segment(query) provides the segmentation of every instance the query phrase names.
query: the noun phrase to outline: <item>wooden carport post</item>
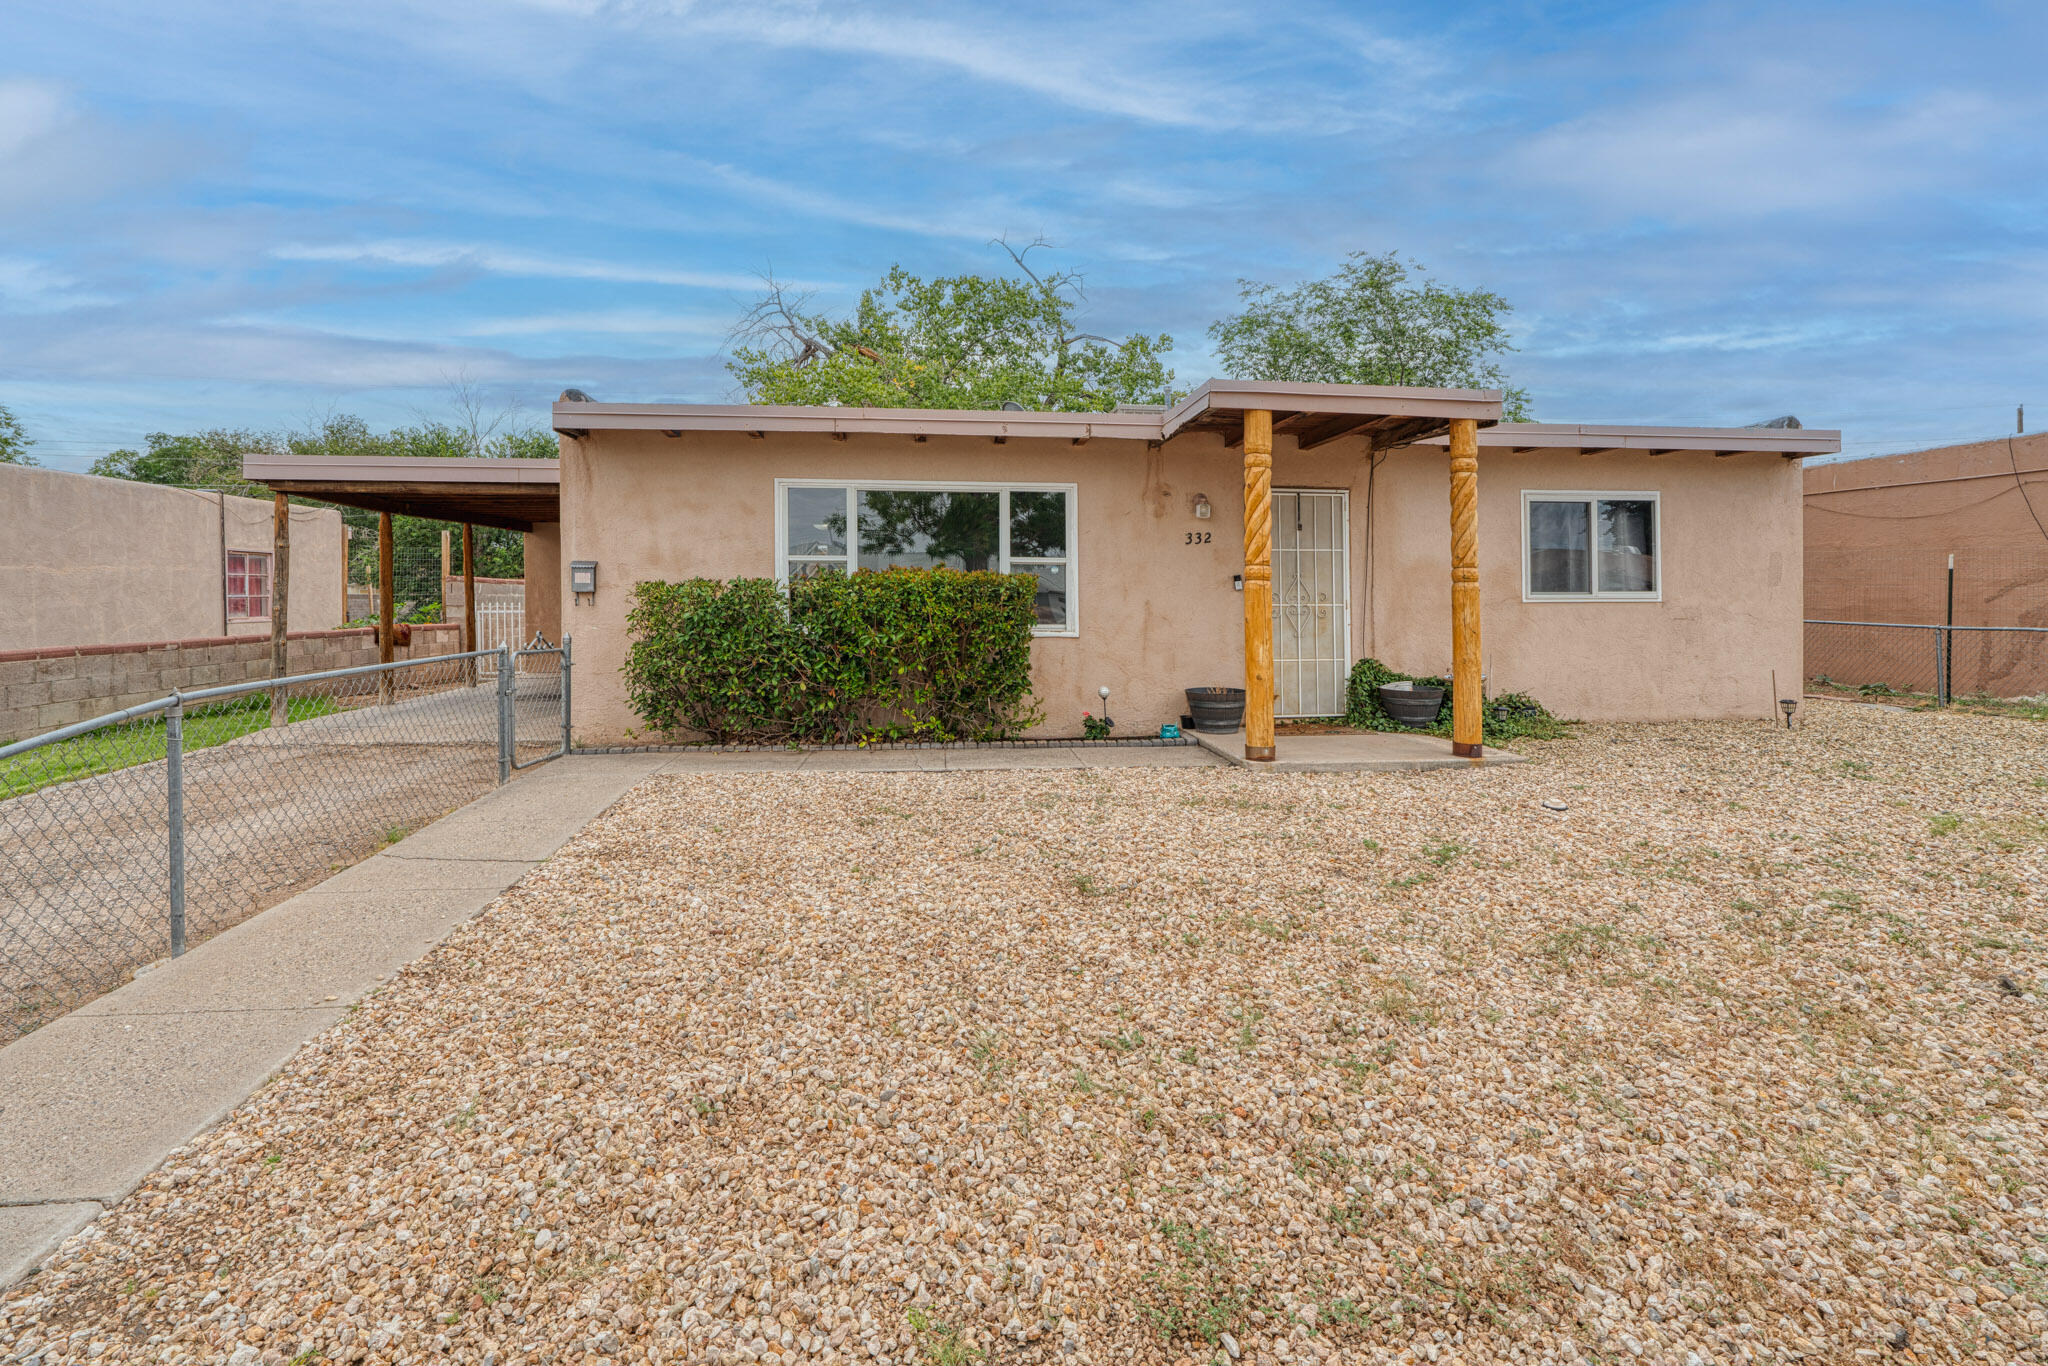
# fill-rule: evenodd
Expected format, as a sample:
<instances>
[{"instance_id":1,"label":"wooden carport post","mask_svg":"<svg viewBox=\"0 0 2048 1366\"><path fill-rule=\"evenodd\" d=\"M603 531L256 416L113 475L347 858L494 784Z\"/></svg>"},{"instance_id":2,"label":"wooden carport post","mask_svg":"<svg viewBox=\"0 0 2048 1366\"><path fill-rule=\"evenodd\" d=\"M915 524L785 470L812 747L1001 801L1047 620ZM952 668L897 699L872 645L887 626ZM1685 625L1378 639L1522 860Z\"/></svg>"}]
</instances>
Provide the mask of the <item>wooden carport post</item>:
<instances>
[{"instance_id":1,"label":"wooden carport post","mask_svg":"<svg viewBox=\"0 0 2048 1366\"><path fill-rule=\"evenodd\" d=\"M382 511L379 515L379 662L388 665L395 660L395 639L393 589L392 513ZM379 702L384 705L391 705L396 698L392 671L387 669L379 673Z\"/></svg>"},{"instance_id":2,"label":"wooden carport post","mask_svg":"<svg viewBox=\"0 0 2048 1366\"><path fill-rule=\"evenodd\" d=\"M1478 759L1483 753L1483 694L1479 571L1477 565L1477 420L1458 417L1450 421L1449 442L1452 584L1452 614L1453 754Z\"/></svg>"},{"instance_id":3,"label":"wooden carport post","mask_svg":"<svg viewBox=\"0 0 2048 1366\"><path fill-rule=\"evenodd\" d=\"M1273 637L1270 552L1271 542L1271 481L1272 415L1269 410L1247 410L1243 413L1244 529L1243 611L1245 640L1246 700L1244 717L1245 759L1266 762L1275 759Z\"/></svg>"},{"instance_id":4,"label":"wooden carport post","mask_svg":"<svg viewBox=\"0 0 2048 1366\"><path fill-rule=\"evenodd\" d=\"M465 522L462 526L462 552L464 595L463 652L472 654L477 648L477 618L473 569L474 547L473 524ZM473 686L476 680L476 660L465 660L464 679Z\"/></svg>"},{"instance_id":5,"label":"wooden carport post","mask_svg":"<svg viewBox=\"0 0 2048 1366\"><path fill-rule=\"evenodd\" d=\"M280 492L274 494L273 513L273 562L271 616L272 678L283 678L288 672L288 617L290 510L287 495ZM281 727L288 721L288 701L285 688L273 688L270 698L270 726Z\"/></svg>"}]
</instances>

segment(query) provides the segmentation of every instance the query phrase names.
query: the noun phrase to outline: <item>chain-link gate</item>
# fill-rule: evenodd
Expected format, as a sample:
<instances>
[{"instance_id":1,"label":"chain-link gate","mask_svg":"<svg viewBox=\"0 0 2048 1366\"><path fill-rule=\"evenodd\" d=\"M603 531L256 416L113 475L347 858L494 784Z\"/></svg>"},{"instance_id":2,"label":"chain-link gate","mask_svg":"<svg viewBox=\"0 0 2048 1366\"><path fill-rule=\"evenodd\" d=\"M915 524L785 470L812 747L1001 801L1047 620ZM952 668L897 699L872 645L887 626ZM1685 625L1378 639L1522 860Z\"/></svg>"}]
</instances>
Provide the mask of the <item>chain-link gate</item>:
<instances>
[{"instance_id":1,"label":"chain-link gate","mask_svg":"<svg viewBox=\"0 0 2048 1366\"><path fill-rule=\"evenodd\" d=\"M120 984L139 967L185 948L289 897L568 748L569 651L536 638L529 648L474 652L246 682L176 694L0 747L0 1044Z\"/></svg>"},{"instance_id":2,"label":"chain-link gate","mask_svg":"<svg viewBox=\"0 0 2048 1366\"><path fill-rule=\"evenodd\" d=\"M570 746L571 664L569 639L559 646L551 645L539 631L526 646L505 655L512 663L496 671L501 715L501 782L509 779L510 773L566 754Z\"/></svg>"}]
</instances>

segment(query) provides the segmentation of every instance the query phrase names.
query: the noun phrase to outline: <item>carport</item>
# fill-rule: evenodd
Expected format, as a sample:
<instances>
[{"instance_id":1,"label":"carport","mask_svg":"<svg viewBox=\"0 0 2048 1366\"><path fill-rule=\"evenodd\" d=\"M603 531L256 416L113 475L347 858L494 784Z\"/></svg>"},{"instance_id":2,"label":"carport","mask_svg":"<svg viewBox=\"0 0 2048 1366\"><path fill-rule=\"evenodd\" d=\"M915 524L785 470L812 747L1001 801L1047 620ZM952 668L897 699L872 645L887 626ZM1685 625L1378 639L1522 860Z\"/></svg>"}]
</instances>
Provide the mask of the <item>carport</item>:
<instances>
[{"instance_id":1,"label":"carport","mask_svg":"<svg viewBox=\"0 0 2048 1366\"><path fill-rule=\"evenodd\" d=\"M525 533L527 625L559 643L561 631L559 567L560 463L553 459L298 456L263 453L244 456L243 475L280 493L305 497L379 513L379 639L381 660L394 659L392 516L396 514L461 523L464 594L463 651L477 649L473 527L479 525Z\"/></svg>"}]
</instances>

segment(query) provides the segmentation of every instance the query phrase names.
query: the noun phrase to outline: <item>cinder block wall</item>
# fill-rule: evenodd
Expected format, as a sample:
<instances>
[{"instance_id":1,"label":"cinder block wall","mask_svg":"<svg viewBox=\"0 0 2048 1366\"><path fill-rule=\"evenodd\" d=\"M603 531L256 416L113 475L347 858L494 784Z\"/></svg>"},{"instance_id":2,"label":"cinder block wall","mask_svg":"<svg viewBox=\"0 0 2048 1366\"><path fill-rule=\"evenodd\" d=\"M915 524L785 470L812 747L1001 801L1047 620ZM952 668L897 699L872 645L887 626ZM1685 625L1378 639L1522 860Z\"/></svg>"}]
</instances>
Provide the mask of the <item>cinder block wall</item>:
<instances>
[{"instance_id":1,"label":"cinder block wall","mask_svg":"<svg viewBox=\"0 0 2048 1366\"><path fill-rule=\"evenodd\" d=\"M175 690L187 691L270 677L270 638L264 634L105 646L0 652L0 745L168 695ZM288 672L298 674L375 664L379 658L374 627L289 634L287 648ZM419 659L461 652L459 625L431 623L411 625L411 645L398 647L398 659Z\"/></svg>"}]
</instances>

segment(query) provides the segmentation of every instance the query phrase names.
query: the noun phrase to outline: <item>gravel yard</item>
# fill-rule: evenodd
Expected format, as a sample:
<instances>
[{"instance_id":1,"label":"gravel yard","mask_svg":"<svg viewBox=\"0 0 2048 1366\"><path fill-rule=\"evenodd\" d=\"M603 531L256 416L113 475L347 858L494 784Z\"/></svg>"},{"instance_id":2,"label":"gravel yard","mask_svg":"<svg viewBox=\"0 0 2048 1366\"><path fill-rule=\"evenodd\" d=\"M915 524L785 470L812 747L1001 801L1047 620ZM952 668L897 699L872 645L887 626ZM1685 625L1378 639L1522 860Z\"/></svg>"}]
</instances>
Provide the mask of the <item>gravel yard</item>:
<instances>
[{"instance_id":1,"label":"gravel yard","mask_svg":"<svg viewBox=\"0 0 2048 1366\"><path fill-rule=\"evenodd\" d=\"M1798 733L1760 725L1584 726L1515 767L1445 775L1278 776L1230 770L738 775L653 781L304 1053L215 1132L192 1145L0 1306L0 1358L70 1361L584 1361L1207 1362L1219 1351L1246 1361L2038 1361L2048 1356L2047 729L2030 722L1819 704Z\"/></svg>"}]
</instances>

